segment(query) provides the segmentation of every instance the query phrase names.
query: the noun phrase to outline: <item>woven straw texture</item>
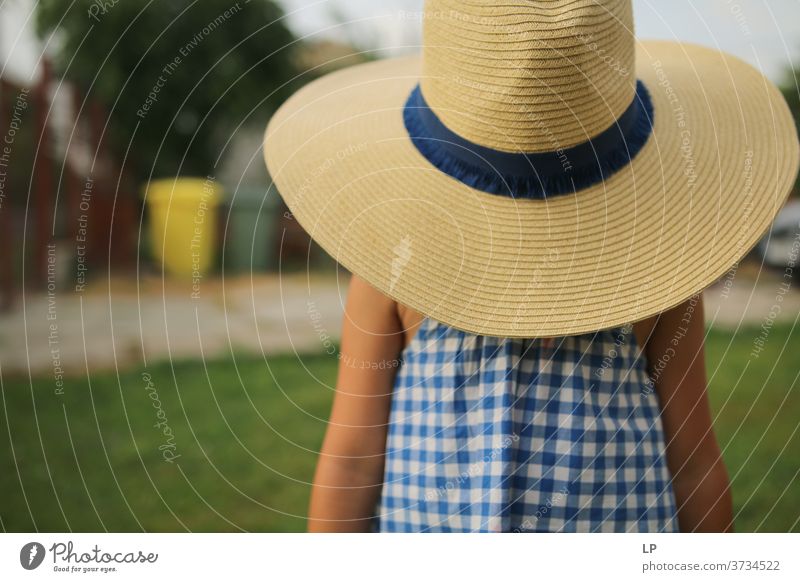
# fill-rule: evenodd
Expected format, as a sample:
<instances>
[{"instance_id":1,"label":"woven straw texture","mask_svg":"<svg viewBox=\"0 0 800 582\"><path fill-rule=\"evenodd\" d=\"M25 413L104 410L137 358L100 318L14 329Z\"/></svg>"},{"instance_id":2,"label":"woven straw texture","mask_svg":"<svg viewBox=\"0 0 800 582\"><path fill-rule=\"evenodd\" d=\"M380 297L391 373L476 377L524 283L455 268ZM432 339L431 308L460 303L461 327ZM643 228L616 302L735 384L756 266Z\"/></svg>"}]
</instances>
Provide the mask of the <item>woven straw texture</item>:
<instances>
[{"instance_id":1,"label":"woven straw texture","mask_svg":"<svg viewBox=\"0 0 800 582\"><path fill-rule=\"evenodd\" d=\"M273 116L265 136L264 153L271 174L295 218L335 260L396 300L448 325L473 333L509 337L562 336L608 328L654 315L682 302L720 277L759 240L782 205L797 173L800 152L791 114L778 90L756 70L734 57L696 45L638 41L631 79L640 78L650 90L655 110L654 134L630 165L603 182L570 195L543 200L516 200L475 190L433 168L415 149L404 129L401 110L410 92L424 74L420 57L392 59L353 67L319 79L299 91ZM453 118L476 117L472 104L452 102ZM570 102L563 110L580 109L580 102ZM589 11L594 2L573 2ZM595 67L609 66L598 58ZM434 80L422 78L423 87Z\"/></svg>"},{"instance_id":2,"label":"woven straw texture","mask_svg":"<svg viewBox=\"0 0 800 582\"><path fill-rule=\"evenodd\" d=\"M631 2L623 0L597 1L549 0L545 2L467 3L460 0L442 0L426 4L423 33L424 56L421 85L426 100L451 130L475 143L504 151L539 152L571 147L601 132L614 122L630 103L635 90L634 35Z\"/></svg>"}]
</instances>

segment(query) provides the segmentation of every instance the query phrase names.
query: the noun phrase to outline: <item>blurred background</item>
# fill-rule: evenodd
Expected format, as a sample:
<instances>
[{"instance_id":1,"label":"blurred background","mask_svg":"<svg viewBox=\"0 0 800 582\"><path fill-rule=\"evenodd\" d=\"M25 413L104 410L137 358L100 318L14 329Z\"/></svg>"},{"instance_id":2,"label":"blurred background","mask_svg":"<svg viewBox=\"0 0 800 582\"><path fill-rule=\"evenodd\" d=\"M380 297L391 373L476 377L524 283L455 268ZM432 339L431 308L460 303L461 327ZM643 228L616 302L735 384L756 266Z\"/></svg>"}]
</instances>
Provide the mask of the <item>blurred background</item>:
<instances>
[{"instance_id":1,"label":"blurred background","mask_svg":"<svg viewBox=\"0 0 800 582\"><path fill-rule=\"evenodd\" d=\"M313 0L140 0L0 0L0 247L6 262L0 273L0 523L2 531L302 531L312 474L330 405L337 364L337 342L348 275L318 249L285 209L262 163L261 138L271 112L303 84L342 66L419 51L422 1ZM708 335L706 357L717 433L730 471L738 531L800 531L800 398L798 394L800 292L797 287L800 211L797 188L768 237L705 294ZM799 121L800 4L795 0L635 1L638 36L690 41L732 52L760 69L781 87Z\"/></svg>"}]
</instances>

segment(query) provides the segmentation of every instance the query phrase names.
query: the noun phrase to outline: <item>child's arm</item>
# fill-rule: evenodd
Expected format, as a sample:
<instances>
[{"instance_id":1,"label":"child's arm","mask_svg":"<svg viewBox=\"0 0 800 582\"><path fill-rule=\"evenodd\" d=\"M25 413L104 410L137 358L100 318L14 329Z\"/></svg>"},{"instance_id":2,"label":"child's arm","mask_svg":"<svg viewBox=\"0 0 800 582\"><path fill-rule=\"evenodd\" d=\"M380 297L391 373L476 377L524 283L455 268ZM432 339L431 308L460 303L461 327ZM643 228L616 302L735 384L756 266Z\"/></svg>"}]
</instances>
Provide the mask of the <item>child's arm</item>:
<instances>
[{"instance_id":1,"label":"child's arm","mask_svg":"<svg viewBox=\"0 0 800 582\"><path fill-rule=\"evenodd\" d=\"M403 333L394 302L355 276L351 280L346 304L336 393L313 484L309 514L309 531L368 531L371 517L382 486L385 444L392 389L399 356L403 345Z\"/></svg>"},{"instance_id":2,"label":"child's arm","mask_svg":"<svg viewBox=\"0 0 800 582\"><path fill-rule=\"evenodd\" d=\"M662 418L667 444L667 457L677 503L680 529L685 532L697 531L708 532L731 531L733 526L731 497L727 472L713 431L711 413L707 397L703 346L704 338L704 321L702 295L693 305L688 301L661 315L646 348L651 375L655 382L662 409Z\"/></svg>"}]
</instances>

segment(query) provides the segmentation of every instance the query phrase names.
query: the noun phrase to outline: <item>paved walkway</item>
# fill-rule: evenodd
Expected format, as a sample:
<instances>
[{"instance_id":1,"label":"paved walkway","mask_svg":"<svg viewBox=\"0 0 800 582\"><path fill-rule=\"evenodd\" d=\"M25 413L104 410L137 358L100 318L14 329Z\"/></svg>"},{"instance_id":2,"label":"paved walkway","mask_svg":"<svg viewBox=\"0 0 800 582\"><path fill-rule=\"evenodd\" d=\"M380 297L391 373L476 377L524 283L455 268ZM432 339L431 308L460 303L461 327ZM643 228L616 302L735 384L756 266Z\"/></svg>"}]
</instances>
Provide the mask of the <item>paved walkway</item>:
<instances>
[{"instance_id":1,"label":"paved walkway","mask_svg":"<svg viewBox=\"0 0 800 582\"><path fill-rule=\"evenodd\" d=\"M271 275L237 278L203 280L195 297L191 285L172 282L162 284L160 278L144 278L137 289L134 280L97 281L80 294L69 291L35 295L19 300L12 313L0 315L0 374L45 374L84 375L87 370L116 369L171 359L220 357L231 352L265 354L319 351L332 348L332 342L338 339L345 293L344 280L337 281L335 275L307 277L301 274L279 277ZM781 276L742 267L732 283L724 279L705 293L707 321L716 327L735 329L740 325L761 325L779 303L776 321L795 321L800 310L800 293L794 286L778 300Z\"/></svg>"},{"instance_id":2,"label":"paved walkway","mask_svg":"<svg viewBox=\"0 0 800 582\"><path fill-rule=\"evenodd\" d=\"M340 327L345 289L339 289L335 276L307 278L302 276L268 276L203 280L196 294L190 285L172 282L162 285L161 279L143 279L138 294L134 280L113 280L98 282L80 294L69 291L57 292L54 297L43 294L20 298L12 313L0 315L0 370L1 374L32 373L52 374L59 365L66 375L84 375L88 366L92 370L121 368L160 360L223 356L231 352L265 354L320 351L330 344Z\"/></svg>"}]
</instances>

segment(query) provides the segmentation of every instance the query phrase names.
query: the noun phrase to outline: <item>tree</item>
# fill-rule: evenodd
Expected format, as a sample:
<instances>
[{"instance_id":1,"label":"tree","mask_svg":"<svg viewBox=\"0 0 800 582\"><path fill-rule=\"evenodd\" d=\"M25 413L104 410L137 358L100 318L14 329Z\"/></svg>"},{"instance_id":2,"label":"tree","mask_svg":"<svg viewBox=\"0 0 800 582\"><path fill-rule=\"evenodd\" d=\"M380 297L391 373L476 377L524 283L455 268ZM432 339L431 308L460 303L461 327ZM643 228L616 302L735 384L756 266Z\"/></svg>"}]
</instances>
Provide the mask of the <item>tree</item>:
<instances>
[{"instance_id":1,"label":"tree","mask_svg":"<svg viewBox=\"0 0 800 582\"><path fill-rule=\"evenodd\" d=\"M58 0L39 0L37 26L40 36L49 37L59 47L53 62L58 73L104 104L110 115L110 138L119 157L127 152L135 174L141 181L153 177L211 174L229 133L241 123L266 124L266 117L296 88L291 81L296 72L293 63L294 37L284 23L282 11L272 0L171 0L167 2L139 0L77 0L71 4Z\"/></svg>"}]
</instances>

